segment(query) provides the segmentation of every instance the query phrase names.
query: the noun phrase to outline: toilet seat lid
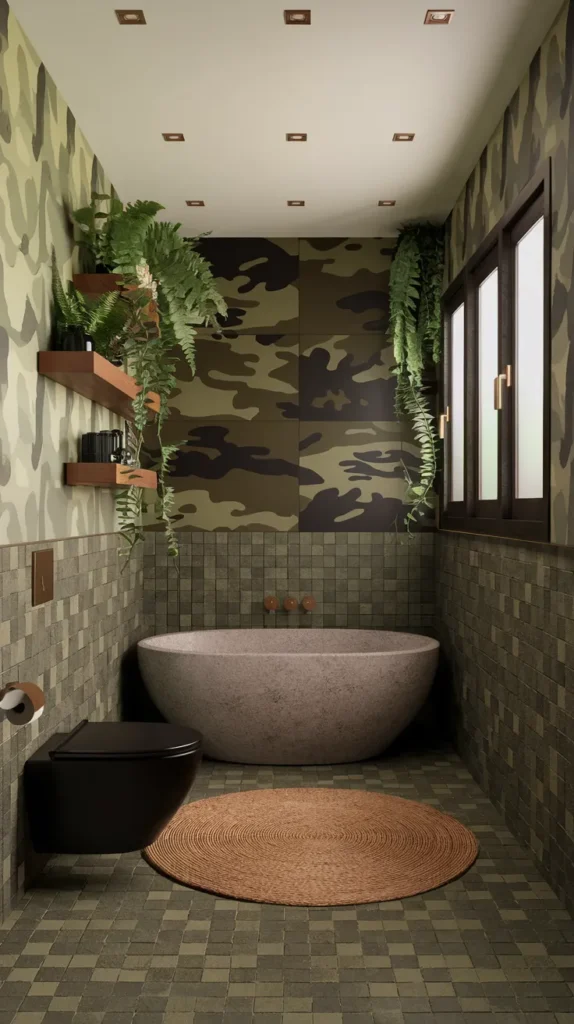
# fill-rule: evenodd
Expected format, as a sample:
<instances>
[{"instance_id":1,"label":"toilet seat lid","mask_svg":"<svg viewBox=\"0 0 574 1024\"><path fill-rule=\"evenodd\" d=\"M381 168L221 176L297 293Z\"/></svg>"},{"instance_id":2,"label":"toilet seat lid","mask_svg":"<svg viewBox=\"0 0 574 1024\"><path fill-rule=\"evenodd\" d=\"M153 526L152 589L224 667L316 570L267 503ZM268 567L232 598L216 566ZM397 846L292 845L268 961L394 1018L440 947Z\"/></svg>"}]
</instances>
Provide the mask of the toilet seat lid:
<instances>
[{"instance_id":1,"label":"toilet seat lid","mask_svg":"<svg viewBox=\"0 0 574 1024\"><path fill-rule=\"evenodd\" d=\"M165 723L148 723L118 722L91 723L84 721L74 730L63 738L61 743L49 753L52 759L84 759L95 760L138 759L171 757L195 752L201 748L202 736L195 730L182 726Z\"/></svg>"}]
</instances>

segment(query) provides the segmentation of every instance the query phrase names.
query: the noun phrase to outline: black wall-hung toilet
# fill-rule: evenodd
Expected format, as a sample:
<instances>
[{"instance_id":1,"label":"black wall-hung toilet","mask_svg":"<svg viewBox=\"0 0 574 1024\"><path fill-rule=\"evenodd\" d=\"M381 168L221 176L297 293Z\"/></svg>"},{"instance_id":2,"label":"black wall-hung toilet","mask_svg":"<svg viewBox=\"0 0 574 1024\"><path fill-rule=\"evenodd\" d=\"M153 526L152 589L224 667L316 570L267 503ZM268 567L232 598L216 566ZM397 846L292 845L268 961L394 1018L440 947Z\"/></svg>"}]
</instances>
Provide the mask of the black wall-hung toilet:
<instances>
[{"instance_id":1,"label":"black wall-hung toilet","mask_svg":"<svg viewBox=\"0 0 574 1024\"><path fill-rule=\"evenodd\" d=\"M90 723L84 720L72 733L54 735L25 763L24 788L32 844L39 853L117 853L140 850L153 842L184 800L195 777L201 758L201 734L192 729L165 723Z\"/></svg>"}]
</instances>

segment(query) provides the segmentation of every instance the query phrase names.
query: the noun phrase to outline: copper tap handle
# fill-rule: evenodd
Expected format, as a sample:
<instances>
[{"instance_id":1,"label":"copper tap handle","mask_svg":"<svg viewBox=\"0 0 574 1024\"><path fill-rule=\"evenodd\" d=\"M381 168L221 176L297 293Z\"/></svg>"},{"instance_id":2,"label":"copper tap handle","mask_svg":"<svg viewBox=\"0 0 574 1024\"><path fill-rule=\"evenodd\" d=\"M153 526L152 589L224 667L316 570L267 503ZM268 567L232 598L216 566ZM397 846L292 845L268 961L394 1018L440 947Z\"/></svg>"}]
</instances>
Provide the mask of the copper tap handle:
<instances>
[{"instance_id":1,"label":"copper tap handle","mask_svg":"<svg viewBox=\"0 0 574 1024\"><path fill-rule=\"evenodd\" d=\"M312 612L316 607L316 601L314 597L309 595L303 598L301 604L305 612Z\"/></svg>"},{"instance_id":2,"label":"copper tap handle","mask_svg":"<svg viewBox=\"0 0 574 1024\"><path fill-rule=\"evenodd\" d=\"M269 612L275 612L279 607L279 599L275 596L269 595L264 598L264 605L265 609Z\"/></svg>"},{"instance_id":3,"label":"copper tap handle","mask_svg":"<svg viewBox=\"0 0 574 1024\"><path fill-rule=\"evenodd\" d=\"M298 603L296 599L292 597L287 597L284 599L283 606L286 612L297 610Z\"/></svg>"}]
</instances>

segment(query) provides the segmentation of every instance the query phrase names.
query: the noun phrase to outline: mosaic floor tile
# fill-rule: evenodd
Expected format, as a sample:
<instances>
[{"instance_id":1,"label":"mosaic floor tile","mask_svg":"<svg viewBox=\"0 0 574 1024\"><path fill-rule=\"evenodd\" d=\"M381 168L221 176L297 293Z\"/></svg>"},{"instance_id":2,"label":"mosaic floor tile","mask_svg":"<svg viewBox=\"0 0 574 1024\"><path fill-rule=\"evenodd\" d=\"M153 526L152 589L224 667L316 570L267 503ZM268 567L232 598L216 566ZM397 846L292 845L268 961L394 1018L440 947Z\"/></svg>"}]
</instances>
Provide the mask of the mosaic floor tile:
<instances>
[{"instance_id":1,"label":"mosaic floor tile","mask_svg":"<svg viewBox=\"0 0 574 1024\"><path fill-rule=\"evenodd\" d=\"M204 762L190 797L194 799L255 788L316 785L373 790L419 800L452 814L474 830L482 844L479 859L467 874L437 891L387 903L331 908L286 907L243 903L184 888L155 873L139 855L54 858L0 930L0 1024L220 1024L574 1024L574 923L455 754L442 751L400 755L357 765L276 768Z\"/></svg>"}]
</instances>

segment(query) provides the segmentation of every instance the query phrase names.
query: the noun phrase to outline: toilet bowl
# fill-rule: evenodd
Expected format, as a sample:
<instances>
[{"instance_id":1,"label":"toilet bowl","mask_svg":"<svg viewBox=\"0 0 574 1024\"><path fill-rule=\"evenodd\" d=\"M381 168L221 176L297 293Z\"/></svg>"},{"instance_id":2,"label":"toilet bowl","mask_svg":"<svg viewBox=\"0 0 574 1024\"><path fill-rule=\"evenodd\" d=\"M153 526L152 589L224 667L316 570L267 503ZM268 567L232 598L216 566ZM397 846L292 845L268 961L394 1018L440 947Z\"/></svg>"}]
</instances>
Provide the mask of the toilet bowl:
<instances>
[{"instance_id":1,"label":"toilet bowl","mask_svg":"<svg viewBox=\"0 0 574 1024\"><path fill-rule=\"evenodd\" d=\"M26 763L24 770L24 788L31 840L36 851L44 853L117 853L140 850L154 841L184 800L195 777L201 758L202 735L191 728L163 723L91 723L84 721L69 734L54 734Z\"/></svg>"}]
</instances>

